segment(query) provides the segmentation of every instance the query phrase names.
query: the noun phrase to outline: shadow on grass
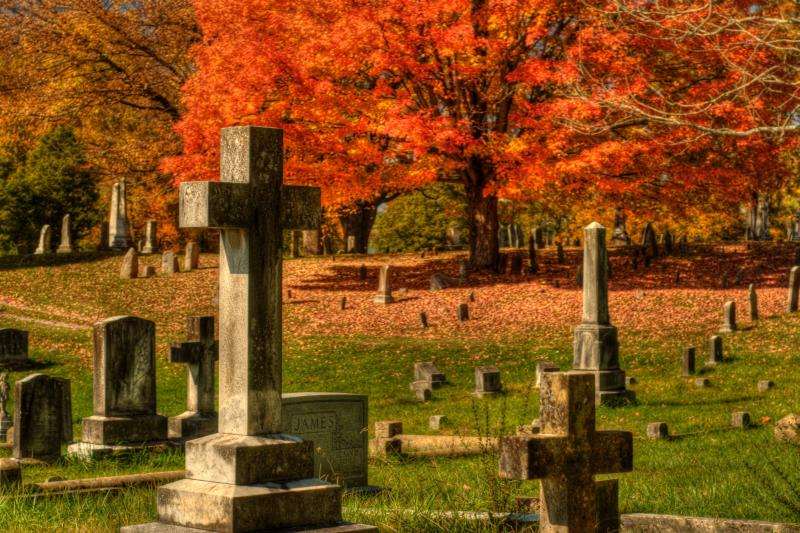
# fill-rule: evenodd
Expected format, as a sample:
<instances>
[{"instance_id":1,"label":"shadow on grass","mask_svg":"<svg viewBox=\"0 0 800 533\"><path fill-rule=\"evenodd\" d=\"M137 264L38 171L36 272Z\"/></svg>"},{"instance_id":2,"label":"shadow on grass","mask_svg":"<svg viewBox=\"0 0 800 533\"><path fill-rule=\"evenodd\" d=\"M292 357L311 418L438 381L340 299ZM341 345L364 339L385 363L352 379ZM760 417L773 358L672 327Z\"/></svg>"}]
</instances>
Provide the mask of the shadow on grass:
<instances>
[{"instance_id":1,"label":"shadow on grass","mask_svg":"<svg viewBox=\"0 0 800 533\"><path fill-rule=\"evenodd\" d=\"M55 254L55 253L40 255L12 255L0 256L0 271L5 270L11 270L40 267L45 266L57 266L70 264L87 263L100 261L111 257L122 256L123 252L103 252L79 252L68 254Z\"/></svg>"}]
</instances>

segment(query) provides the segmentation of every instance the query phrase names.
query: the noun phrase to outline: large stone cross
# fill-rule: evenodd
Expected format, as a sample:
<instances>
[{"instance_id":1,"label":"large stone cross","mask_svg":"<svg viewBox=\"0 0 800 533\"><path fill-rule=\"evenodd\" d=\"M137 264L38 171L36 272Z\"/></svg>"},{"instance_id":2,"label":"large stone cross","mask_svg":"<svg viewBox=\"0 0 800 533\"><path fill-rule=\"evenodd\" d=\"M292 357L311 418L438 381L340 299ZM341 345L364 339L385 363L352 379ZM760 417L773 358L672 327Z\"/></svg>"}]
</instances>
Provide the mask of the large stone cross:
<instances>
[{"instance_id":1,"label":"large stone cross","mask_svg":"<svg viewBox=\"0 0 800 533\"><path fill-rule=\"evenodd\" d=\"M170 360L174 363L184 363L188 365L187 386L187 411L207 414L214 412L214 364L218 359L218 343L214 337L214 318L210 316L203 317L188 317L187 322L188 341L172 344L170 352Z\"/></svg>"},{"instance_id":2,"label":"large stone cross","mask_svg":"<svg viewBox=\"0 0 800 533\"><path fill-rule=\"evenodd\" d=\"M282 230L287 229L318 229L320 222L320 192L319 188L283 186L282 182L283 166L283 130L257 127L234 127L221 130L221 182L182 182L180 193L180 226L184 228L220 228L219 309L220 408L219 433L246 435L278 434L281 430L281 343L281 282Z\"/></svg>"},{"instance_id":3,"label":"large stone cross","mask_svg":"<svg viewBox=\"0 0 800 533\"><path fill-rule=\"evenodd\" d=\"M632 471L632 433L620 431L595 431L595 376L587 371L566 373L546 373L542 375L540 419L542 432L538 435L503 437L500 441L500 474L502 478L522 480L541 479L540 532L572 533L597 531L598 512L593 475Z\"/></svg>"}]
</instances>

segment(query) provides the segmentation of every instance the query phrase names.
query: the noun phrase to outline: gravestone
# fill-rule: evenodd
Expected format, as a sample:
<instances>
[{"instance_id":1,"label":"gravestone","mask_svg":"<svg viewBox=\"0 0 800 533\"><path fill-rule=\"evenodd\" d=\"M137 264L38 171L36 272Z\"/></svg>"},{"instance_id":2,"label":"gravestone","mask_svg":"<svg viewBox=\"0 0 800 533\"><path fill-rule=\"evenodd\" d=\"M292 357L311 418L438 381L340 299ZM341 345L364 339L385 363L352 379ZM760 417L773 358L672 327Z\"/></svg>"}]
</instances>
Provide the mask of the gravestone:
<instances>
[{"instance_id":1,"label":"gravestone","mask_svg":"<svg viewBox=\"0 0 800 533\"><path fill-rule=\"evenodd\" d=\"M154 265L146 265L145 267L144 265L143 273L142 277L147 278L154 277L156 274L156 269Z\"/></svg>"},{"instance_id":2,"label":"gravestone","mask_svg":"<svg viewBox=\"0 0 800 533\"><path fill-rule=\"evenodd\" d=\"M453 287L458 285L459 280L457 279L442 273L434 273L431 277L429 287L431 291L437 291L442 290Z\"/></svg>"},{"instance_id":3,"label":"gravestone","mask_svg":"<svg viewBox=\"0 0 800 533\"><path fill-rule=\"evenodd\" d=\"M422 381L430 383L433 388L439 388L442 384L446 383L446 376L438 370L438 368L431 362L417 362L414 366L414 371L415 381Z\"/></svg>"},{"instance_id":4,"label":"gravestone","mask_svg":"<svg viewBox=\"0 0 800 533\"><path fill-rule=\"evenodd\" d=\"M523 266L523 257L517 253L516 253L511 256L511 274L516 276L521 275Z\"/></svg>"},{"instance_id":5,"label":"gravestone","mask_svg":"<svg viewBox=\"0 0 800 533\"><path fill-rule=\"evenodd\" d=\"M751 423L750 414L747 412L734 412L731 416L731 427L743 429L750 427Z\"/></svg>"},{"instance_id":6,"label":"gravestone","mask_svg":"<svg viewBox=\"0 0 800 533\"><path fill-rule=\"evenodd\" d=\"M599 518L603 515L603 504L598 505L594 475L627 472L633 469L633 441L631 432L615 431L596 431L595 426L595 376L591 372L547 373L542 378L540 417L540 433L532 435L500 437L499 443L500 467L500 478L520 480L540 479L540 517L539 532L597 532L610 533L619 530L619 520Z\"/></svg>"},{"instance_id":7,"label":"gravestone","mask_svg":"<svg viewBox=\"0 0 800 533\"><path fill-rule=\"evenodd\" d=\"M424 312L420 312L419 315L419 319L420 327L423 328L427 328L428 326L428 321L427 314Z\"/></svg>"},{"instance_id":8,"label":"gravestone","mask_svg":"<svg viewBox=\"0 0 800 533\"><path fill-rule=\"evenodd\" d=\"M161 263L161 273L169 275L172 274L179 273L180 269L178 259L175 254L171 251L167 251L162 254Z\"/></svg>"},{"instance_id":9,"label":"gravestone","mask_svg":"<svg viewBox=\"0 0 800 533\"><path fill-rule=\"evenodd\" d=\"M469 320L469 311L468 304L464 303L460 303L457 308L457 319L462 322Z\"/></svg>"},{"instance_id":10,"label":"gravestone","mask_svg":"<svg viewBox=\"0 0 800 533\"><path fill-rule=\"evenodd\" d=\"M432 400L432 386L430 382L424 381L416 381L411 383L410 388L415 394L416 400L424 402Z\"/></svg>"},{"instance_id":11,"label":"gravestone","mask_svg":"<svg viewBox=\"0 0 800 533\"><path fill-rule=\"evenodd\" d=\"M789 313L798 312L798 296L800 293L800 267L796 266L790 269L788 294L787 311Z\"/></svg>"},{"instance_id":12,"label":"gravestone","mask_svg":"<svg viewBox=\"0 0 800 533\"><path fill-rule=\"evenodd\" d=\"M50 225L44 225L40 231L40 236L38 245L34 253L35 255L39 255L48 254L52 252L52 238Z\"/></svg>"},{"instance_id":13,"label":"gravestone","mask_svg":"<svg viewBox=\"0 0 800 533\"><path fill-rule=\"evenodd\" d=\"M141 252L144 254L153 254L158 252L157 235L157 221L152 219L147 221L145 231L145 240Z\"/></svg>"},{"instance_id":14,"label":"gravestone","mask_svg":"<svg viewBox=\"0 0 800 533\"><path fill-rule=\"evenodd\" d=\"M538 226L534 228L531 240L534 240L538 249L545 249L545 236L544 231L542 227Z\"/></svg>"},{"instance_id":15,"label":"gravestone","mask_svg":"<svg viewBox=\"0 0 800 533\"><path fill-rule=\"evenodd\" d=\"M682 376L687 377L695 373L695 367L696 347L684 347L682 354Z\"/></svg>"},{"instance_id":16,"label":"gravestone","mask_svg":"<svg viewBox=\"0 0 800 533\"><path fill-rule=\"evenodd\" d=\"M186 442L186 478L158 488L158 523L122 528L122 533L154 532L188 533L196 529L235 532L304 527L308 530L336 525L341 533L360 531L377 533L377 528L341 524L341 487L314 478L314 444L282 433L282 307L281 272L284 229L318 229L321 214L319 189L283 186L283 130L255 127L223 128L220 153L221 171L220 182L182 182L180 196L180 227L185 228L220 228L219 293L219 351L220 367L219 433Z\"/></svg>"},{"instance_id":17,"label":"gravestone","mask_svg":"<svg viewBox=\"0 0 800 533\"><path fill-rule=\"evenodd\" d=\"M759 320L758 301L756 290L753 284L750 284L748 290L748 299L750 319L753 322Z\"/></svg>"},{"instance_id":18,"label":"gravestone","mask_svg":"<svg viewBox=\"0 0 800 533\"><path fill-rule=\"evenodd\" d=\"M437 431L443 428L447 424L447 420L446 416L442 415L431 415L429 418L429 428Z\"/></svg>"},{"instance_id":19,"label":"gravestone","mask_svg":"<svg viewBox=\"0 0 800 533\"><path fill-rule=\"evenodd\" d=\"M729 333L737 330L736 317L736 309L735 302L730 301L725 303L723 307L724 321L722 326L719 333Z\"/></svg>"},{"instance_id":20,"label":"gravestone","mask_svg":"<svg viewBox=\"0 0 800 533\"><path fill-rule=\"evenodd\" d=\"M618 206L615 210L615 214L614 229L612 234L611 243L612 245L623 246L627 246L631 244L631 239L626 228L626 222L627 218L622 208Z\"/></svg>"},{"instance_id":21,"label":"gravestone","mask_svg":"<svg viewBox=\"0 0 800 533\"><path fill-rule=\"evenodd\" d=\"M302 239L302 232L298 231L291 231L289 237L290 235L290 258L300 258L300 250Z\"/></svg>"},{"instance_id":22,"label":"gravestone","mask_svg":"<svg viewBox=\"0 0 800 533\"><path fill-rule=\"evenodd\" d=\"M70 215L66 214L62 219L61 234L60 242L56 252L60 254L66 254L73 253L73 249L71 239L71 230Z\"/></svg>"},{"instance_id":23,"label":"gravestone","mask_svg":"<svg viewBox=\"0 0 800 533\"><path fill-rule=\"evenodd\" d=\"M347 299L346 296L342 296L340 299L339 304L339 309L340 311L344 311L346 308L347 303Z\"/></svg>"},{"instance_id":24,"label":"gravestone","mask_svg":"<svg viewBox=\"0 0 800 533\"><path fill-rule=\"evenodd\" d=\"M341 393L308 392L282 394L282 423L283 433L299 437L304 440L313 442L315 450L314 475L347 487L368 486L368 401L367 396Z\"/></svg>"},{"instance_id":25,"label":"gravestone","mask_svg":"<svg viewBox=\"0 0 800 533\"><path fill-rule=\"evenodd\" d=\"M4 458L0 458L0 493L15 491L19 489L22 485L22 471L20 463L12 459Z\"/></svg>"},{"instance_id":26,"label":"gravestone","mask_svg":"<svg viewBox=\"0 0 800 533\"><path fill-rule=\"evenodd\" d=\"M9 429L12 427L13 419L9 414L7 410L7 403L10 398L10 386L8 382L8 374L3 372L0 376L0 443L6 443Z\"/></svg>"},{"instance_id":27,"label":"gravestone","mask_svg":"<svg viewBox=\"0 0 800 533\"><path fill-rule=\"evenodd\" d=\"M595 222L584 228L583 281L583 304L582 323L575 328L573 369L577 371L589 371L595 375L596 383L597 403L616 403L620 401L633 400L635 396L633 392L625 389L625 372L619 367L619 345L617 337L617 329L611 325L608 304L607 261L607 252L605 244L605 227Z\"/></svg>"},{"instance_id":28,"label":"gravestone","mask_svg":"<svg viewBox=\"0 0 800 533\"><path fill-rule=\"evenodd\" d=\"M560 241L557 244L557 260L559 264L565 264L565 257L563 245Z\"/></svg>"},{"instance_id":29,"label":"gravestone","mask_svg":"<svg viewBox=\"0 0 800 533\"><path fill-rule=\"evenodd\" d=\"M135 248L131 247L123 258L123 259L120 271L120 278L125 279L136 279L138 276L138 253Z\"/></svg>"},{"instance_id":30,"label":"gravestone","mask_svg":"<svg viewBox=\"0 0 800 533\"><path fill-rule=\"evenodd\" d=\"M774 382L770 380L760 380L757 385L757 388L759 392L765 392L773 388L774 386Z\"/></svg>"},{"instance_id":31,"label":"gravestone","mask_svg":"<svg viewBox=\"0 0 800 533\"><path fill-rule=\"evenodd\" d=\"M538 265L536 251L536 244L535 239L531 238L528 243L529 267L529 273L534 274L538 273Z\"/></svg>"},{"instance_id":32,"label":"gravestone","mask_svg":"<svg viewBox=\"0 0 800 533\"><path fill-rule=\"evenodd\" d=\"M156 414L155 323L134 316L120 316L97 322L94 326L94 374L93 415L82 420L82 443L101 447L124 443L140 443L165 440L167 436L167 417ZM91 450L94 446L78 446L74 449Z\"/></svg>"},{"instance_id":33,"label":"gravestone","mask_svg":"<svg viewBox=\"0 0 800 533\"><path fill-rule=\"evenodd\" d=\"M475 390L474 395L479 398L494 396L501 393L502 389L500 377L500 370L496 367L492 365L488 366L475 367Z\"/></svg>"},{"instance_id":34,"label":"gravestone","mask_svg":"<svg viewBox=\"0 0 800 533\"><path fill-rule=\"evenodd\" d=\"M469 264L467 259L460 259L458 265L459 263L459 279L463 282L468 278L469 274Z\"/></svg>"},{"instance_id":35,"label":"gravestone","mask_svg":"<svg viewBox=\"0 0 800 533\"><path fill-rule=\"evenodd\" d=\"M710 380L706 378L696 378L694 381L694 386L697 388L706 388L710 386Z\"/></svg>"},{"instance_id":36,"label":"gravestone","mask_svg":"<svg viewBox=\"0 0 800 533\"><path fill-rule=\"evenodd\" d=\"M302 254L306 256L315 256L320 254L320 234L319 230L315 229L313 230L306 230L302 231Z\"/></svg>"},{"instance_id":37,"label":"gravestone","mask_svg":"<svg viewBox=\"0 0 800 533\"><path fill-rule=\"evenodd\" d=\"M355 253L356 247L356 237L353 235L348 235L346 241L346 247L347 247L346 251L349 253Z\"/></svg>"},{"instance_id":38,"label":"gravestone","mask_svg":"<svg viewBox=\"0 0 800 533\"><path fill-rule=\"evenodd\" d=\"M218 426L218 417L215 407L214 365L218 358L218 344L214 338L214 316L195 316L187 318L187 337L188 341L170 345L170 361L174 363L183 363L187 365L187 405L186 412L168 419L169 438L188 439L215 433Z\"/></svg>"},{"instance_id":39,"label":"gravestone","mask_svg":"<svg viewBox=\"0 0 800 533\"><path fill-rule=\"evenodd\" d=\"M663 236L663 243L664 251L665 255L672 255L674 250L674 240L672 234L667 229Z\"/></svg>"},{"instance_id":40,"label":"gravestone","mask_svg":"<svg viewBox=\"0 0 800 533\"><path fill-rule=\"evenodd\" d=\"M377 292L374 297L373 302L377 304L389 304L393 303L392 290L392 277L393 271L391 265L383 265L380 270L379 277L379 284Z\"/></svg>"},{"instance_id":41,"label":"gravestone","mask_svg":"<svg viewBox=\"0 0 800 533\"><path fill-rule=\"evenodd\" d=\"M647 437L656 440L660 440L669 438L669 432L667 423L663 422L653 422L648 424L647 429Z\"/></svg>"},{"instance_id":42,"label":"gravestone","mask_svg":"<svg viewBox=\"0 0 800 533\"><path fill-rule=\"evenodd\" d=\"M23 365L29 362L28 355L28 332L26 331L13 328L0 328L0 367L5 367Z\"/></svg>"},{"instance_id":43,"label":"gravestone","mask_svg":"<svg viewBox=\"0 0 800 533\"><path fill-rule=\"evenodd\" d=\"M723 342L722 337L716 335L710 336L708 347L708 363L715 364L723 360Z\"/></svg>"},{"instance_id":44,"label":"gravestone","mask_svg":"<svg viewBox=\"0 0 800 533\"><path fill-rule=\"evenodd\" d=\"M189 242L186 246L184 256L184 270L189 271L196 270L199 266L200 252L200 248L199 243L193 242Z\"/></svg>"},{"instance_id":45,"label":"gravestone","mask_svg":"<svg viewBox=\"0 0 800 533\"><path fill-rule=\"evenodd\" d=\"M641 246L645 249L645 258L657 258L659 254L657 239L652 223L648 222L642 234Z\"/></svg>"},{"instance_id":46,"label":"gravestone","mask_svg":"<svg viewBox=\"0 0 800 533\"><path fill-rule=\"evenodd\" d=\"M363 263L359 268L359 279L362 280L366 280L368 275L368 271L366 266Z\"/></svg>"},{"instance_id":47,"label":"gravestone","mask_svg":"<svg viewBox=\"0 0 800 533\"><path fill-rule=\"evenodd\" d=\"M129 229L127 213L126 182L124 179L113 185L110 205L109 228L109 246L112 250L121 251L130 248L133 244Z\"/></svg>"},{"instance_id":48,"label":"gravestone","mask_svg":"<svg viewBox=\"0 0 800 533\"><path fill-rule=\"evenodd\" d=\"M546 372L559 372L560 370L559 366L552 362L548 361L544 361L536 364L535 377L535 383L534 388L540 388L541 384L542 375Z\"/></svg>"},{"instance_id":49,"label":"gravestone","mask_svg":"<svg viewBox=\"0 0 800 533\"><path fill-rule=\"evenodd\" d=\"M12 456L16 459L32 458L48 461L58 458L61 454L61 443L72 441L72 417L70 383L68 379L51 377L43 374L33 374L15 382L13 446Z\"/></svg>"}]
</instances>

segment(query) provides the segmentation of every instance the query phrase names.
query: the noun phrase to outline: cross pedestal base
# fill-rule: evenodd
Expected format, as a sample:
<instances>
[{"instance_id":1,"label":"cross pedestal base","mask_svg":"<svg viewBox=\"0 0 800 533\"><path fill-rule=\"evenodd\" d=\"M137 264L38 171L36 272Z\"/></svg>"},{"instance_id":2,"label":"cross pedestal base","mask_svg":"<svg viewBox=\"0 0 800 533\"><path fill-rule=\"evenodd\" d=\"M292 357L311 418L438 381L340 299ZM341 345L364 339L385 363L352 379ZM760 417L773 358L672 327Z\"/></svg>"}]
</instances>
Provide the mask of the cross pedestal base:
<instances>
[{"instance_id":1,"label":"cross pedestal base","mask_svg":"<svg viewBox=\"0 0 800 533\"><path fill-rule=\"evenodd\" d=\"M86 443L106 445L113 445L123 443L141 443L149 441L164 441L167 436L167 417L161 415L153 414L127 417L116 417L90 416L82 420L82 441Z\"/></svg>"},{"instance_id":2,"label":"cross pedestal base","mask_svg":"<svg viewBox=\"0 0 800 533\"><path fill-rule=\"evenodd\" d=\"M635 400L635 393L626 390L625 373L619 366L619 344L617 338L617 330L614 326L594 324L581 324L575 329L573 370L583 372L592 372L595 376L595 390L596 404L616 404Z\"/></svg>"},{"instance_id":3,"label":"cross pedestal base","mask_svg":"<svg viewBox=\"0 0 800 533\"><path fill-rule=\"evenodd\" d=\"M216 413L203 414L192 411L187 411L177 416L169 417L168 422L168 431L170 439L191 439L196 437L209 435L217 432L218 428L218 417Z\"/></svg>"}]
</instances>

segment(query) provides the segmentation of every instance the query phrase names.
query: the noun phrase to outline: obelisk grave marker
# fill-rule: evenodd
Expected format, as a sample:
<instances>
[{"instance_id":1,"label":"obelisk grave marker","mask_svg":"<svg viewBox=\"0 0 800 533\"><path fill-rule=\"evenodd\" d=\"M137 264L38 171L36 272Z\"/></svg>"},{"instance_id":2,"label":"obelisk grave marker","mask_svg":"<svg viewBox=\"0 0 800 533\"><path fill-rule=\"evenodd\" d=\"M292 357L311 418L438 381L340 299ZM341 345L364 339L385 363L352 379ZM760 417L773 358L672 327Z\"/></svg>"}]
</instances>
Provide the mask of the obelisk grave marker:
<instances>
[{"instance_id":1,"label":"obelisk grave marker","mask_svg":"<svg viewBox=\"0 0 800 533\"><path fill-rule=\"evenodd\" d=\"M193 182L180 184L180 225L184 228L220 228L219 289L219 433L186 442L186 478L158 488L158 523L124 528L124 532L167 531L174 533L198 530L240 532L311 526L325 528L341 521L341 487L314 478L313 443L281 433L282 346L281 287L282 230L287 229L318 229L320 222L320 192L318 188L284 186L282 182L283 166L283 130L257 127L223 128L221 138L221 182ZM341 531L377 532L376 527L347 525Z\"/></svg>"}]
</instances>

